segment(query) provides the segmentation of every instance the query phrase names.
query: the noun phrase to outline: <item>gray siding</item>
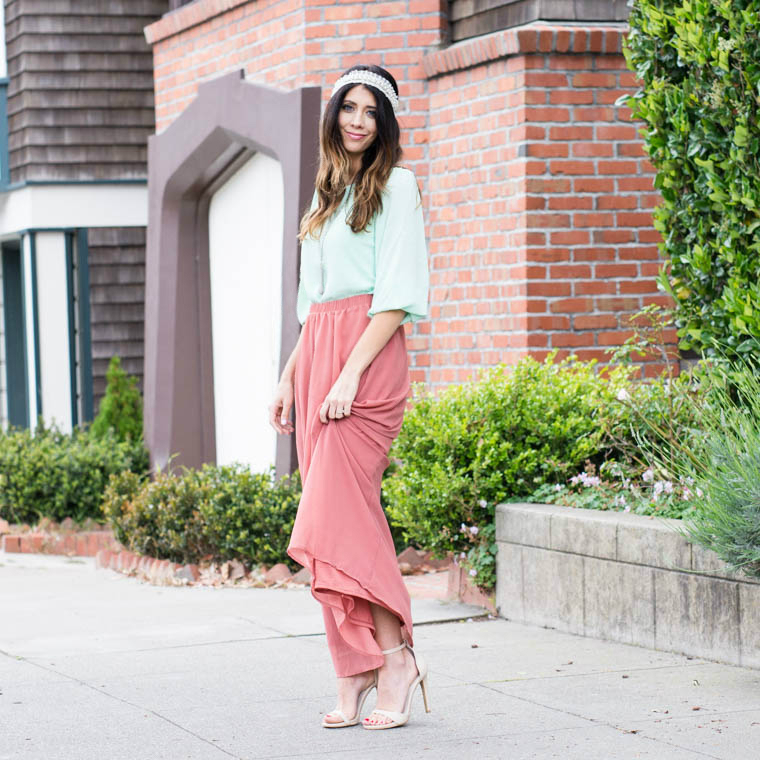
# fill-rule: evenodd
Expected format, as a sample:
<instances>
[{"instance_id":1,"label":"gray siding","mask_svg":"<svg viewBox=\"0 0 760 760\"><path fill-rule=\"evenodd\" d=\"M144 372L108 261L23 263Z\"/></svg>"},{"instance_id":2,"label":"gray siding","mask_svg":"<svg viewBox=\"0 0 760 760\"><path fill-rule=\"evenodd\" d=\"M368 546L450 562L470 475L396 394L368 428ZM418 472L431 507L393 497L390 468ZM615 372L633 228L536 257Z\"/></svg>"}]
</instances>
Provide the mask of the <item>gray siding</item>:
<instances>
[{"instance_id":1,"label":"gray siding","mask_svg":"<svg viewBox=\"0 0 760 760\"><path fill-rule=\"evenodd\" d=\"M629 10L626 0L450 0L449 11L451 38L453 42L540 20L550 21L599 22L624 21L628 18Z\"/></svg>"},{"instance_id":2,"label":"gray siding","mask_svg":"<svg viewBox=\"0 0 760 760\"><path fill-rule=\"evenodd\" d=\"M8 71L8 102L11 181L146 178L147 138L154 130L152 53L144 38L143 29L168 9L168 0L5 0Z\"/></svg>"},{"instance_id":3,"label":"gray siding","mask_svg":"<svg viewBox=\"0 0 760 760\"><path fill-rule=\"evenodd\" d=\"M88 232L92 353L93 357L93 391L95 413L105 389L105 374L112 355L119 355L124 370L137 377L142 390L143 366L144 292L145 274L145 228L90 228Z\"/></svg>"}]
</instances>

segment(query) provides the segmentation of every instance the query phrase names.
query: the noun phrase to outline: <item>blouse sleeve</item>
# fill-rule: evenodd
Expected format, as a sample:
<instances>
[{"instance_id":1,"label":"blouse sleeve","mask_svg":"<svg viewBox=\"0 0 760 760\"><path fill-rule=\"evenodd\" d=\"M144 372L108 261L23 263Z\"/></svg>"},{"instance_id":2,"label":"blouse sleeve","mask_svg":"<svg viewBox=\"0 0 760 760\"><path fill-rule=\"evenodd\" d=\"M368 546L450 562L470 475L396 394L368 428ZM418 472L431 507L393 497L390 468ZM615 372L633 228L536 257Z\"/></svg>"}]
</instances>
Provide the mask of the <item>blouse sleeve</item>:
<instances>
[{"instance_id":1,"label":"blouse sleeve","mask_svg":"<svg viewBox=\"0 0 760 760\"><path fill-rule=\"evenodd\" d=\"M408 170L403 170L398 173L397 181L387 187L388 191L383 199L383 207L376 219L375 238L375 280L373 298L368 314L370 318L376 313L389 310L402 309L407 312L401 323L417 321L427 316L429 276L421 199L414 174Z\"/></svg>"}]
</instances>

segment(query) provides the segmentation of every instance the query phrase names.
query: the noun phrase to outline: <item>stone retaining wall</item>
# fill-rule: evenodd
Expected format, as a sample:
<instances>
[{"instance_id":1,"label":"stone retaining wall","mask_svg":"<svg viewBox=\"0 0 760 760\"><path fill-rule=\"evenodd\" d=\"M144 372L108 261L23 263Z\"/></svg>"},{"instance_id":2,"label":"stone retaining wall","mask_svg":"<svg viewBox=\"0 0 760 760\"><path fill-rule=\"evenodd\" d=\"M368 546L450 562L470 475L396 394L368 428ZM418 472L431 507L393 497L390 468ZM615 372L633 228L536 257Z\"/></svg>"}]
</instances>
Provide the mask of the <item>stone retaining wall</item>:
<instances>
[{"instance_id":1,"label":"stone retaining wall","mask_svg":"<svg viewBox=\"0 0 760 760\"><path fill-rule=\"evenodd\" d=\"M689 543L678 531L679 521L650 518L636 515L533 504L510 504L497 506L496 533L498 544L496 606L501 617L583 635L680 653L750 667L760 667L760 582L732 573L714 554Z\"/></svg>"}]
</instances>

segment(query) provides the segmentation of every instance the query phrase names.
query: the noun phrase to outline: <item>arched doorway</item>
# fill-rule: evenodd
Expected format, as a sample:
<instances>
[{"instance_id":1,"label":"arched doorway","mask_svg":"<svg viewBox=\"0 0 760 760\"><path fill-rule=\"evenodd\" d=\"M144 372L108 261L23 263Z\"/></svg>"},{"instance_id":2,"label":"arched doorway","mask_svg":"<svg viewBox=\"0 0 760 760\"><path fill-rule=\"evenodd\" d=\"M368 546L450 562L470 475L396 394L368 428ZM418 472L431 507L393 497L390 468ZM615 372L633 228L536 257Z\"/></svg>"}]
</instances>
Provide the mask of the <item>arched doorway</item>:
<instances>
[{"instance_id":1,"label":"arched doorway","mask_svg":"<svg viewBox=\"0 0 760 760\"><path fill-rule=\"evenodd\" d=\"M285 92L244 81L242 70L202 84L195 100L164 132L149 139L149 216L146 258L145 351L145 434L153 465L197 465L218 460L215 386L221 377L214 367L215 353L212 324L212 278L209 250L209 209L215 194L223 189L257 155L263 166L267 158L279 165L282 179L282 215L266 219L266 236L281 241L280 299L271 299L271 308L279 308L279 345L274 348L274 361L279 375L299 335L296 311L299 253L297 234L299 218L310 202L317 165L320 88L311 87ZM278 476L291 471L297 464L293 436L276 436L275 463ZM258 433L267 437L272 429Z\"/></svg>"}]
</instances>

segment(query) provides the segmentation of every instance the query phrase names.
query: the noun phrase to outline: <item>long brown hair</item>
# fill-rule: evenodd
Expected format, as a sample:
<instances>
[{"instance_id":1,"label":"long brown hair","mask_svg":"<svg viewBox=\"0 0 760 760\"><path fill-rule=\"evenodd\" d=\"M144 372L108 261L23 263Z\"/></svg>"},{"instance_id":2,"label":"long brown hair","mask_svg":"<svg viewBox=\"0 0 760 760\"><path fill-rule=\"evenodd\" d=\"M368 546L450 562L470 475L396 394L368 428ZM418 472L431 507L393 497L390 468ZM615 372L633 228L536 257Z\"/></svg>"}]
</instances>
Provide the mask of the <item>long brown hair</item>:
<instances>
[{"instance_id":1,"label":"long brown hair","mask_svg":"<svg viewBox=\"0 0 760 760\"><path fill-rule=\"evenodd\" d=\"M362 155L361 166L354 180L354 200L348 223L354 233L365 230L375 214L382 209L382 192L393 168L401 160L400 132L394 111L386 96L378 89L370 85L363 85L371 91L375 98L376 137ZM302 218L298 237L300 241L309 236L317 237L323 223L337 210L352 175L349 156L344 147L338 124L338 118L346 93L357 84L350 83L340 88L328 101L320 126L320 161L315 185L319 203L312 213L308 209ZM343 73L359 70L374 72L388 80L398 95L398 86L393 76L383 68L374 65L357 64Z\"/></svg>"}]
</instances>

